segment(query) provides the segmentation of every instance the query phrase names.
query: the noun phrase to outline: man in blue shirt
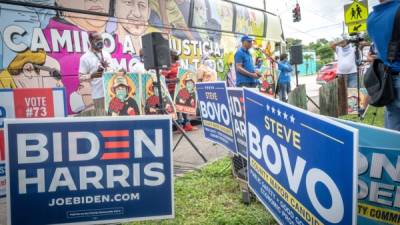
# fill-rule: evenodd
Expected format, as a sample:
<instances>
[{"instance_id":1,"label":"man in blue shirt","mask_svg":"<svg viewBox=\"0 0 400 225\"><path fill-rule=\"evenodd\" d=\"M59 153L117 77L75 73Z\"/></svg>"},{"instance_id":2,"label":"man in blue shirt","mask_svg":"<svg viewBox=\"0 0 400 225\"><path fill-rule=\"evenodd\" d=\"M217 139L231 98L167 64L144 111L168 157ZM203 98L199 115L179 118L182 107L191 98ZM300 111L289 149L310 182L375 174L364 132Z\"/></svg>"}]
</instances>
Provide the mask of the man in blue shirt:
<instances>
[{"instance_id":1,"label":"man in blue shirt","mask_svg":"<svg viewBox=\"0 0 400 225\"><path fill-rule=\"evenodd\" d=\"M291 84L290 86L291 80L291 74L293 70L291 65L290 64L287 59L288 55L284 53L280 56L280 60L281 61L277 62L279 71L278 85L278 89L279 99L282 101L287 102L288 100L288 94L290 93L291 89Z\"/></svg>"},{"instance_id":2,"label":"man in blue shirt","mask_svg":"<svg viewBox=\"0 0 400 225\"><path fill-rule=\"evenodd\" d=\"M385 126L386 128L400 131L400 48L398 48L397 57L392 64L388 59L388 47L391 40L393 30L394 22L396 14L400 7L400 0L380 0L380 4L374 7L374 11L369 15L367 22L368 31L369 35L374 43L378 54L378 58L382 60L389 68L394 81L395 99L391 104L386 107L385 120Z\"/></svg>"},{"instance_id":3,"label":"man in blue shirt","mask_svg":"<svg viewBox=\"0 0 400 225\"><path fill-rule=\"evenodd\" d=\"M258 79L262 76L257 72L256 72L251 54L249 53L249 49L252 48L253 40L252 38L246 35L241 38L242 46L236 51L234 59L235 59L236 79L236 86L239 87L248 87L252 88L257 87L258 83Z\"/></svg>"}]
</instances>

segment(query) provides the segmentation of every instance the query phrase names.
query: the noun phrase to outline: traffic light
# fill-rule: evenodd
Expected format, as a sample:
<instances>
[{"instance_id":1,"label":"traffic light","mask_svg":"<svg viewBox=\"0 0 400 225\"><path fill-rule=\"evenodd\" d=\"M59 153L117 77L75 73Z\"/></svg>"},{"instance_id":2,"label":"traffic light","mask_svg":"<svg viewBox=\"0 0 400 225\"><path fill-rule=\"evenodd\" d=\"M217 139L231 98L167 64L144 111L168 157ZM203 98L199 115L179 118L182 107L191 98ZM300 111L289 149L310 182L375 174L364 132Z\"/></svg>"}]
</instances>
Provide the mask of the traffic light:
<instances>
[{"instance_id":1,"label":"traffic light","mask_svg":"<svg viewBox=\"0 0 400 225\"><path fill-rule=\"evenodd\" d=\"M300 22L301 20L301 11L299 3L297 3L295 8L292 10L293 14L293 22Z\"/></svg>"}]
</instances>

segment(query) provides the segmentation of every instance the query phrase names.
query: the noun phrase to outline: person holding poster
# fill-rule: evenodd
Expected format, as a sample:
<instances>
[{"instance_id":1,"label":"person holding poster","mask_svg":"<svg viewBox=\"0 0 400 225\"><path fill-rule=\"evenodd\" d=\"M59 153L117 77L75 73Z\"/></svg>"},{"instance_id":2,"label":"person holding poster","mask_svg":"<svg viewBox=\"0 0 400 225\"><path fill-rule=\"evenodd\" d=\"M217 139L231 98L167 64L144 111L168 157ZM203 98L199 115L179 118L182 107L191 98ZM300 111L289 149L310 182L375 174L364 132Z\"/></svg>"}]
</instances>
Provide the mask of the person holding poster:
<instances>
[{"instance_id":1,"label":"person holding poster","mask_svg":"<svg viewBox=\"0 0 400 225\"><path fill-rule=\"evenodd\" d=\"M102 77L104 72L112 68L112 62L111 55L107 52L103 50L104 44L102 37L99 33L90 33L89 38L91 49L83 55L80 59L79 74L80 83L89 82L91 89L91 94L94 104L94 114L98 116L101 115L105 115L104 107L104 94Z\"/></svg>"},{"instance_id":2,"label":"person holding poster","mask_svg":"<svg viewBox=\"0 0 400 225\"><path fill-rule=\"evenodd\" d=\"M157 79L155 74L146 73L141 76L144 87L142 92L144 111L145 115L153 115L160 114L165 113L160 111L160 106L159 91L157 86L153 86ZM176 111L172 100L167 91L165 79L164 77L160 77L161 85L161 91L164 108L165 112L172 116L176 120Z\"/></svg>"},{"instance_id":3,"label":"person holding poster","mask_svg":"<svg viewBox=\"0 0 400 225\"><path fill-rule=\"evenodd\" d=\"M182 124L184 131L192 131L197 129L192 126L188 118L188 114L192 114L195 115L197 110L197 102L195 90L196 75L194 72L180 68L179 67L177 79L180 82L176 86L175 91L174 100L177 112L181 112L181 116L179 123Z\"/></svg>"},{"instance_id":4,"label":"person holding poster","mask_svg":"<svg viewBox=\"0 0 400 225\"><path fill-rule=\"evenodd\" d=\"M213 82L217 81L217 74L215 70L213 68L214 66L212 61L208 55L206 55L205 57L204 55L202 62L198 68L197 71L197 81L200 82Z\"/></svg>"},{"instance_id":5,"label":"person holding poster","mask_svg":"<svg viewBox=\"0 0 400 225\"><path fill-rule=\"evenodd\" d=\"M107 104L108 110L107 109L108 115L115 116L125 116L129 115L131 116L140 115L140 111L137 102L134 97L137 95L137 85L128 78L125 72L119 72L110 79L109 87L108 92L110 96L109 101Z\"/></svg>"}]
</instances>

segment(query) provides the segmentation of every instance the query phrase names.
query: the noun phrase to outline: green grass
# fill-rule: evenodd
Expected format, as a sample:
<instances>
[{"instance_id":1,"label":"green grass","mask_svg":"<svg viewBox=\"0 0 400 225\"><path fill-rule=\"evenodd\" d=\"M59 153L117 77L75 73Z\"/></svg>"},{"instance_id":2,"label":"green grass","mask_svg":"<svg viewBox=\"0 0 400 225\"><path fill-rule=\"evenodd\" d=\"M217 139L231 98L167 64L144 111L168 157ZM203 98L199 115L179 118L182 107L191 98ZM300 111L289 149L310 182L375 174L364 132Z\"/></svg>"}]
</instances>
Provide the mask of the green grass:
<instances>
[{"instance_id":1,"label":"green grass","mask_svg":"<svg viewBox=\"0 0 400 225\"><path fill-rule=\"evenodd\" d=\"M254 200L247 206L241 202L241 191L237 180L232 177L231 162L229 158L225 158L209 165L199 171L190 173L175 179L175 219L171 220L141 222L135 223L131 223L128 225L181 225L206 225L210 224L223 225L239 225L243 224L252 225L269 225L277 224L273 218L260 203Z\"/></svg>"},{"instance_id":2,"label":"green grass","mask_svg":"<svg viewBox=\"0 0 400 225\"><path fill-rule=\"evenodd\" d=\"M364 119L360 119L357 115L347 115L340 118L346 120L347 120L355 122L362 123L379 127L383 127L384 125L384 108L377 108L370 106L369 107Z\"/></svg>"}]
</instances>

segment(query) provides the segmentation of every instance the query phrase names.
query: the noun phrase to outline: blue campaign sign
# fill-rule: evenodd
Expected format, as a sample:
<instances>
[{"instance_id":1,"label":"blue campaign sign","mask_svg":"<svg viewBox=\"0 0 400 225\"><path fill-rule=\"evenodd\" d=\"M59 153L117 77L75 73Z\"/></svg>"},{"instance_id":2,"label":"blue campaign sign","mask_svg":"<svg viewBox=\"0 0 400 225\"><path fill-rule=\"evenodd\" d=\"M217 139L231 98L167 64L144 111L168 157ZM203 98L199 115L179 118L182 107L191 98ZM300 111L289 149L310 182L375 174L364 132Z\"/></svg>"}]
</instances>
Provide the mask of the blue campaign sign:
<instances>
[{"instance_id":1,"label":"blue campaign sign","mask_svg":"<svg viewBox=\"0 0 400 225\"><path fill-rule=\"evenodd\" d=\"M144 116L142 117L118 117L76 118L21 120L5 120L5 130L7 157L7 182L8 224L15 225L76 224L108 224L142 220L174 218L173 204L173 171L171 148L172 139L171 132L171 119L167 116Z\"/></svg>"},{"instance_id":2,"label":"blue campaign sign","mask_svg":"<svg viewBox=\"0 0 400 225\"><path fill-rule=\"evenodd\" d=\"M245 158L247 158L247 138L245 115L244 107L243 90L242 88L229 88L227 90L228 92L228 96L230 107L233 123L233 129L235 133L235 140L238 154L239 154Z\"/></svg>"},{"instance_id":3,"label":"blue campaign sign","mask_svg":"<svg viewBox=\"0 0 400 225\"><path fill-rule=\"evenodd\" d=\"M201 115L204 131L204 136L208 139L212 141L220 144L224 146L233 153L237 153L232 121L228 99L226 86L224 82L206 82L204 83L196 83L196 88L198 99Z\"/></svg>"},{"instance_id":4,"label":"blue campaign sign","mask_svg":"<svg viewBox=\"0 0 400 225\"><path fill-rule=\"evenodd\" d=\"M357 130L337 122L311 113L249 90L245 88L244 92L247 126L248 148L248 179L249 185L258 198L274 216L280 224L338 224L347 225L356 224L356 196L357 190L356 155L358 147L358 135Z\"/></svg>"},{"instance_id":5,"label":"blue campaign sign","mask_svg":"<svg viewBox=\"0 0 400 225\"><path fill-rule=\"evenodd\" d=\"M358 166L358 224L368 225L381 224L389 224L396 225L400 224L400 169L400 132L393 131L345 121L340 121L359 130L359 143Z\"/></svg>"}]
</instances>

